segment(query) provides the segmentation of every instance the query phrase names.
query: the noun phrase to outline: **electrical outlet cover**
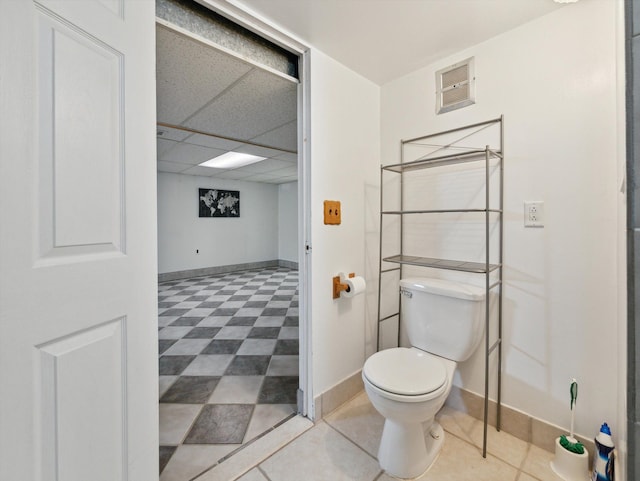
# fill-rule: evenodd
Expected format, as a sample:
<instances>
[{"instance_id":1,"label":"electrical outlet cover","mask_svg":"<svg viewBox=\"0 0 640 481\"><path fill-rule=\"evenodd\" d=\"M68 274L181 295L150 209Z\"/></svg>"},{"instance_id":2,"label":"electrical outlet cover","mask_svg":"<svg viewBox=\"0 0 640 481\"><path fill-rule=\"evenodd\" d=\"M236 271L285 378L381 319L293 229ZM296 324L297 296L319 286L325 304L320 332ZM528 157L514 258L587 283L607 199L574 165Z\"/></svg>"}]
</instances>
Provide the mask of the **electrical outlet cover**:
<instances>
[{"instance_id":1,"label":"electrical outlet cover","mask_svg":"<svg viewBox=\"0 0 640 481\"><path fill-rule=\"evenodd\" d=\"M544 227L544 201L524 201L524 227Z\"/></svg>"}]
</instances>

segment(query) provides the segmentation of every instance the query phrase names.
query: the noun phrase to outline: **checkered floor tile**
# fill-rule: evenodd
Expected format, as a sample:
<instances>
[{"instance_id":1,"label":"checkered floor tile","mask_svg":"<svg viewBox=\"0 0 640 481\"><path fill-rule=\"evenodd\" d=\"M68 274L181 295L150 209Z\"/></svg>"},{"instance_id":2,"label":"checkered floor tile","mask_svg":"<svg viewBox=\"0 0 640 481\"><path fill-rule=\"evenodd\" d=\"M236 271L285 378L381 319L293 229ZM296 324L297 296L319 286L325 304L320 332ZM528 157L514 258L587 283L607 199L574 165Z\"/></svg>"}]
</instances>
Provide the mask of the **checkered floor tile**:
<instances>
[{"instance_id":1,"label":"checkered floor tile","mask_svg":"<svg viewBox=\"0 0 640 481\"><path fill-rule=\"evenodd\" d=\"M242 445L295 413L298 382L298 272L287 268L270 268L164 282L159 284L159 342L161 471L172 463L172 457L178 447L193 445L224 445L229 448ZM212 459L211 466L218 460Z\"/></svg>"}]
</instances>

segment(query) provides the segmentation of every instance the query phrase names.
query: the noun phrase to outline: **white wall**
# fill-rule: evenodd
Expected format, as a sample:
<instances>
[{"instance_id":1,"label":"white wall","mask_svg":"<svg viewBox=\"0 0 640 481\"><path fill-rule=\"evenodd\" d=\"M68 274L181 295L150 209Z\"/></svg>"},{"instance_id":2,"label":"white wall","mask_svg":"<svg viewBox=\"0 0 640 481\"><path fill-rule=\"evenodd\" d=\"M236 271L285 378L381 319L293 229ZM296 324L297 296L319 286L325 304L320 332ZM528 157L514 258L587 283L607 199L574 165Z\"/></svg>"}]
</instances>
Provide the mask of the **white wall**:
<instances>
[{"instance_id":1,"label":"white wall","mask_svg":"<svg viewBox=\"0 0 640 481\"><path fill-rule=\"evenodd\" d=\"M574 4L381 87L382 153L383 163L398 162L399 140L505 115L505 249L503 403L547 421L569 428L569 380L575 376L580 384L576 418L576 432L592 438L602 421L610 422L616 435L618 379L616 374L619 331L617 289L625 289L618 285L617 225L619 189L617 164L621 154L617 137L616 2L588 0ZM435 70L474 55L476 62L477 104L463 109L435 116ZM483 358L478 354L460 367L456 384L476 392L483 393ZM538 229L523 228L523 200L545 201L545 228Z\"/></svg>"},{"instance_id":2,"label":"white wall","mask_svg":"<svg viewBox=\"0 0 640 481\"><path fill-rule=\"evenodd\" d=\"M294 262L298 262L298 182L285 183L278 186L278 259Z\"/></svg>"},{"instance_id":3,"label":"white wall","mask_svg":"<svg viewBox=\"0 0 640 481\"><path fill-rule=\"evenodd\" d=\"M165 273L198 268L274 260L278 259L278 186L271 184L224 180L169 173L158 173L158 255L159 273ZM240 191L240 218L198 218L198 188L217 188Z\"/></svg>"},{"instance_id":4,"label":"white wall","mask_svg":"<svg viewBox=\"0 0 640 481\"><path fill-rule=\"evenodd\" d=\"M376 228L380 147L380 88L317 50L311 50L311 139L312 279L312 325L314 392L316 396L361 369L365 359L365 344L374 313L370 310L372 295L376 294L377 242ZM341 271L365 275L370 281L367 294L349 299L332 300L332 278ZM342 211L342 224L337 226L323 225L323 200L340 200Z\"/></svg>"}]
</instances>

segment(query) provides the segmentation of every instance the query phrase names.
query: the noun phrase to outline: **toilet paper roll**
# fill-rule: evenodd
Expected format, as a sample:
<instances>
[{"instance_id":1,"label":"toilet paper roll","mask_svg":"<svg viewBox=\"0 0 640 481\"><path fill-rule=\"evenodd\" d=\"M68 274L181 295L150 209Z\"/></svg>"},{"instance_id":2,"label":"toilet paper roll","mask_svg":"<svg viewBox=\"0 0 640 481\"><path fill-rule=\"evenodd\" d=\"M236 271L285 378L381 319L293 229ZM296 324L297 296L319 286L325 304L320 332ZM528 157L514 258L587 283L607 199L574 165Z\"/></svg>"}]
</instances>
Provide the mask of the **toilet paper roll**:
<instances>
[{"instance_id":1,"label":"toilet paper roll","mask_svg":"<svg viewBox=\"0 0 640 481\"><path fill-rule=\"evenodd\" d=\"M342 291L341 295L348 298L353 297L364 292L366 288L366 283L363 277L357 276L352 278L347 278L343 281L350 287L346 291Z\"/></svg>"}]
</instances>

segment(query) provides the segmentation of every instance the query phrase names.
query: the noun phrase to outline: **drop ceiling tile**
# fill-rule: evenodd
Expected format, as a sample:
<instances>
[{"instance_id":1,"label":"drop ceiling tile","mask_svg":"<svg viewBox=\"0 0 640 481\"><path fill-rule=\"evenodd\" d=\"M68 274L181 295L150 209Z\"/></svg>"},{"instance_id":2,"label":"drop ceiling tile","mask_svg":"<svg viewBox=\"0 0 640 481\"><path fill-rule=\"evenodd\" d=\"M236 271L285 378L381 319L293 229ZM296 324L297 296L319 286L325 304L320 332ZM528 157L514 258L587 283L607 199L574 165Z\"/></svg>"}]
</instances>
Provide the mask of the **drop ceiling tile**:
<instances>
[{"instance_id":1,"label":"drop ceiling tile","mask_svg":"<svg viewBox=\"0 0 640 481\"><path fill-rule=\"evenodd\" d=\"M225 150L214 149L186 143L180 143L168 152L164 153L163 155L159 156L159 160L182 163L193 165L199 164L205 161L223 154Z\"/></svg>"},{"instance_id":2,"label":"drop ceiling tile","mask_svg":"<svg viewBox=\"0 0 640 481\"><path fill-rule=\"evenodd\" d=\"M203 176L210 177L225 172L224 169L219 169L207 167L197 166L193 166L182 172L184 174L188 175Z\"/></svg>"},{"instance_id":3,"label":"drop ceiling tile","mask_svg":"<svg viewBox=\"0 0 640 481\"><path fill-rule=\"evenodd\" d=\"M185 170L189 168L189 165L162 161L157 161L157 170L160 172L176 173L180 173Z\"/></svg>"},{"instance_id":4,"label":"drop ceiling tile","mask_svg":"<svg viewBox=\"0 0 640 481\"><path fill-rule=\"evenodd\" d=\"M276 176L282 176L280 177L291 176L297 176L297 169L295 166L291 166L286 168L280 169L274 171L270 171L269 174Z\"/></svg>"},{"instance_id":5,"label":"drop ceiling tile","mask_svg":"<svg viewBox=\"0 0 640 481\"><path fill-rule=\"evenodd\" d=\"M298 155L293 153L283 153L274 157L273 158L290 162L294 162L297 163L298 157Z\"/></svg>"},{"instance_id":6,"label":"drop ceiling tile","mask_svg":"<svg viewBox=\"0 0 640 481\"><path fill-rule=\"evenodd\" d=\"M227 90L218 98L187 121L185 125L195 129L231 137L246 139L253 138L271 130L276 126L282 125L295 119L297 114L297 84L271 73L256 68Z\"/></svg>"},{"instance_id":7,"label":"drop ceiling tile","mask_svg":"<svg viewBox=\"0 0 640 481\"><path fill-rule=\"evenodd\" d=\"M244 172L249 172L257 174L264 173L285 168L290 166L291 164L287 162L273 159L267 159L262 161L242 167L238 169Z\"/></svg>"},{"instance_id":8,"label":"drop ceiling tile","mask_svg":"<svg viewBox=\"0 0 640 481\"><path fill-rule=\"evenodd\" d=\"M248 144L243 144L242 146L235 149L235 151L267 158L271 158L282 154L283 152L280 150L263 147L256 146Z\"/></svg>"},{"instance_id":9,"label":"drop ceiling tile","mask_svg":"<svg viewBox=\"0 0 640 481\"><path fill-rule=\"evenodd\" d=\"M298 177L297 175L295 176L291 176L280 178L278 179L279 183L285 183L296 182L298 181Z\"/></svg>"},{"instance_id":10,"label":"drop ceiling tile","mask_svg":"<svg viewBox=\"0 0 640 481\"><path fill-rule=\"evenodd\" d=\"M176 141L181 141L185 139L191 135L191 132L186 131L167 127L158 125L156 128L158 138Z\"/></svg>"},{"instance_id":11,"label":"drop ceiling tile","mask_svg":"<svg viewBox=\"0 0 640 481\"><path fill-rule=\"evenodd\" d=\"M217 178L233 180L240 180L255 174L251 172L244 172L237 169L229 170L224 172L220 174L216 174L215 177Z\"/></svg>"},{"instance_id":12,"label":"drop ceiling tile","mask_svg":"<svg viewBox=\"0 0 640 481\"><path fill-rule=\"evenodd\" d=\"M251 139L254 142L292 151L297 150L297 121L294 120L286 124L275 129L258 136Z\"/></svg>"},{"instance_id":13,"label":"drop ceiling tile","mask_svg":"<svg viewBox=\"0 0 640 481\"><path fill-rule=\"evenodd\" d=\"M200 134L194 134L184 141L187 143L228 151L233 150L242 145L242 143L217 137Z\"/></svg>"},{"instance_id":14,"label":"drop ceiling tile","mask_svg":"<svg viewBox=\"0 0 640 481\"><path fill-rule=\"evenodd\" d=\"M249 181L260 182L270 181L278 178L278 176L271 175L270 173L258 173L260 174L255 174L245 178L243 180Z\"/></svg>"},{"instance_id":15,"label":"drop ceiling tile","mask_svg":"<svg viewBox=\"0 0 640 481\"><path fill-rule=\"evenodd\" d=\"M167 152L178 144L178 142L161 138L157 138L157 156L159 157L163 154Z\"/></svg>"},{"instance_id":16,"label":"drop ceiling tile","mask_svg":"<svg viewBox=\"0 0 640 481\"><path fill-rule=\"evenodd\" d=\"M180 124L253 68L245 63L216 49L184 36L159 24L156 29L157 55L157 113L159 121L175 124Z\"/></svg>"}]
</instances>

